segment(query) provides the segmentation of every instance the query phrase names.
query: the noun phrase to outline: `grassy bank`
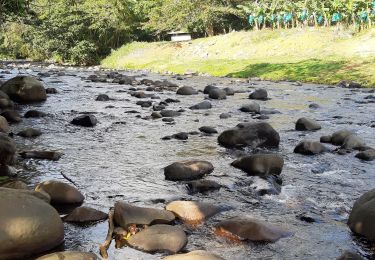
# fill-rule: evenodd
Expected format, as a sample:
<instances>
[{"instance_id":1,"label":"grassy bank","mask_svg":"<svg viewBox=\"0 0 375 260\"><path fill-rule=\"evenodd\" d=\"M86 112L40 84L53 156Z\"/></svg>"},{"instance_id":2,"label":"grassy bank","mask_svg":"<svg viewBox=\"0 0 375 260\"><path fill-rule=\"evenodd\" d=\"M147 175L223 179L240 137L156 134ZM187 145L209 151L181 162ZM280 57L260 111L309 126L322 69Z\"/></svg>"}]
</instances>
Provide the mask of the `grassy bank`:
<instances>
[{"instance_id":1,"label":"grassy bank","mask_svg":"<svg viewBox=\"0 0 375 260\"><path fill-rule=\"evenodd\" d=\"M177 43L165 42L145 43L137 42L126 45L115 51L108 57L102 61L102 67L121 69L150 69L157 72L164 72L168 71L176 73L197 72L218 76L245 77L257 77L270 80L294 80L319 83L334 84L342 80L353 80L369 87L375 87L375 29L355 34L348 31L335 28L308 28L302 29L279 30L275 31L268 30L245 32L237 32L209 38L198 39L188 43Z\"/></svg>"}]
</instances>

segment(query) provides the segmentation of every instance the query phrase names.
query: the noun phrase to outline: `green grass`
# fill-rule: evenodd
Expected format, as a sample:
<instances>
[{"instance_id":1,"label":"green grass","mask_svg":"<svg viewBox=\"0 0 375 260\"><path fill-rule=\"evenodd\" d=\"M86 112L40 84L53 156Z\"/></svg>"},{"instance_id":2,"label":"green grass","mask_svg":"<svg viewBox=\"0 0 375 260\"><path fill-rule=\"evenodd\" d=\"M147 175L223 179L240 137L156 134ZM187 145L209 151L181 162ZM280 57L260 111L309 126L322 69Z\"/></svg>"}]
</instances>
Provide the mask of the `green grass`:
<instances>
[{"instance_id":1,"label":"green grass","mask_svg":"<svg viewBox=\"0 0 375 260\"><path fill-rule=\"evenodd\" d=\"M216 76L223 76L244 78L251 77L257 77L270 80L290 80L329 84L335 84L342 80L350 80L358 82L368 87L375 87L375 30L370 30L354 35L351 31L338 30L334 28L309 28L304 30L298 29L273 31L269 30L246 32L238 32L225 35L194 40L190 43L173 43L169 42L147 43L133 43L126 45L114 52L101 62L103 67L121 69L149 69L160 73L169 72L179 73L194 72L205 73Z\"/></svg>"}]
</instances>

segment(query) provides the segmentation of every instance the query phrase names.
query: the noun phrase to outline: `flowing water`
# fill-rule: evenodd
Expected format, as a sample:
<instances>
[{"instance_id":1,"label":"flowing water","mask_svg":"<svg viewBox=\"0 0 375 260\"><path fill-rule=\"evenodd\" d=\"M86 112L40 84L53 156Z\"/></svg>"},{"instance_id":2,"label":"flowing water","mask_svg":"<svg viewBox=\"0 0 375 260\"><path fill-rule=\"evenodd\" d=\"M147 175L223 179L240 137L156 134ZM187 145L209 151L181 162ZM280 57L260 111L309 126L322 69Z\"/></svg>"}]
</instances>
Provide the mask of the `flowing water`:
<instances>
[{"instance_id":1,"label":"flowing water","mask_svg":"<svg viewBox=\"0 0 375 260\"><path fill-rule=\"evenodd\" d=\"M20 148L60 150L65 154L59 161L24 160L20 176L32 187L42 181L53 179L65 181L61 173L71 179L85 196L85 205L106 211L117 201L122 200L141 206L163 208L168 201L179 199L205 201L225 206L230 209L209 219L205 224L195 228L183 226L189 237L186 251L204 249L230 259L335 259L346 250L352 250L369 259L374 256L371 245L352 235L346 224L349 212L355 200L363 193L375 187L375 162L363 162L354 157L355 153L344 155L330 153L314 156L305 156L292 153L294 148L300 140L319 140L320 136L329 134L342 129L350 129L366 141L367 145L375 147L375 104L363 102L371 90L352 90L312 84L295 85L289 82L246 81L223 78L192 76L179 81L175 77L139 72L120 72L126 75L135 75L139 80L145 78L154 80L167 79L179 85L193 86L201 91L208 83L243 91L220 101L212 100L213 108L209 110L191 111L188 107L202 101L204 97L203 93L192 96L176 96L175 91L154 92L162 99L177 98L182 102L169 104L168 109L186 109L184 113L175 119L176 124L171 125L159 120L146 120L126 111L137 110L143 118L151 114L152 108L142 108L135 104L138 99L125 92L133 86L108 83L95 83L85 80L89 75L106 73L87 68L63 68L53 67L51 77L41 77L46 86L56 88L60 93L48 96L47 102L19 107L22 114L32 108L48 113L48 117L37 119L25 119L13 128L14 133L27 126L42 129L43 135L35 139L15 138ZM276 110L280 113L270 115L269 123L281 134L280 149L271 151L284 155L285 163L282 174L283 183L280 195L257 196L253 187L260 180L232 167L230 163L239 156L252 152L247 150L229 150L218 145L217 136L193 135L186 141L171 140L163 141L162 137L180 132L196 131L203 125L215 126L219 133L244 121L257 121L248 114L238 111L239 106L248 102L248 94L256 87L267 88L271 100L259 101L262 110ZM218 222L229 217L246 215L265 220L291 231L294 235L269 244L249 243L235 243L216 236L213 227ZM163 168L171 163L187 159L200 159L210 161L216 169L207 178L226 186L219 191L189 196L185 185L164 180ZM65 224L65 249L98 252L99 245L106 238L107 222L84 226ZM51 68L46 66L28 66L16 64L1 67L0 74L4 80L19 74L37 75L41 72L48 72ZM114 249L113 244L109 251L111 259L160 259L164 254L147 254L130 248ZM75 127L68 122L83 112L94 112L99 122L95 128ZM296 120L301 117L314 118L320 122L322 130L314 132L297 132L293 130ZM94 101L98 94L106 94L115 100L104 102ZM308 223L296 218L301 214L313 217L318 222ZM232 113L232 118L220 120L219 115L224 112ZM309 108L309 103L318 103L321 107L314 110ZM142 89L147 87L140 85L134 87Z\"/></svg>"}]
</instances>

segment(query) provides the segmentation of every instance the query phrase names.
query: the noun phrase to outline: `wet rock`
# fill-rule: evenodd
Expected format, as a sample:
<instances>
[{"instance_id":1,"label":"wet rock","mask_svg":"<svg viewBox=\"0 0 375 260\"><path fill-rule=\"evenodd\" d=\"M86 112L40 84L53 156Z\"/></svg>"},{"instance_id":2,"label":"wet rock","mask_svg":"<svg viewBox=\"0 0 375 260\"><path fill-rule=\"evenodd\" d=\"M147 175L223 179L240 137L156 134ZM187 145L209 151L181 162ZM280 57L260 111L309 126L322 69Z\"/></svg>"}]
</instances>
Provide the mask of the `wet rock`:
<instances>
[{"instance_id":1,"label":"wet rock","mask_svg":"<svg viewBox=\"0 0 375 260\"><path fill-rule=\"evenodd\" d=\"M264 89L256 89L254 92L249 95L249 99L263 100L267 100L268 98L268 94L266 90Z\"/></svg>"},{"instance_id":2,"label":"wet rock","mask_svg":"<svg viewBox=\"0 0 375 260\"><path fill-rule=\"evenodd\" d=\"M75 118L71 121L71 124L79 126L88 127L92 127L96 126L97 122L98 122L95 116L93 115L82 115Z\"/></svg>"},{"instance_id":3,"label":"wet rock","mask_svg":"<svg viewBox=\"0 0 375 260\"><path fill-rule=\"evenodd\" d=\"M361 257L361 256L357 254L352 252L347 251L342 254L344 255L342 255L338 258L336 259L339 260L363 260L365 259Z\"/></svg>"},{"instance_id":4,"label":"wet rock","mask_svg":"<svg viewBox=\"0 0 375 260\"><path fill-rule=\"evenodd\" d=\"M214 89L209 92L209 98L218 100L222 100L226 99L227 94L225 93L227 92L221 89Z\"/></svg>"},{"instance_id":5,"label":"wet rock","mask_svg":"<svg viewBox=\"0 0 375 260\"><path fill-rule=\"evenodd\" d=\"M152 101L140 101L136 102L136 105L140 105L141 107L145 107L145 108L153 106L152 105Z\"/></svg>"},{"instance_id":6,"label":"wet rock","mask_svg":"<svg viewBox=\"0 0 375 260\"><path fill-rule=\"evenodd\" d=\"M302 141L295 147L294 152L295 153L297 153L305 155L315 155L323 153L329 150L319 142L303 141Z\"/></svg>"},{"instance_id":7,"label":"wet rock","mask_svg":"<svg viewBox=\"0 0 375 260\"><path fill-rule=\"evenodd\" d=\"M332 134L332 139L331 141L333 145L341 146L344 142L347 137L353 134L351 131L345 130L340 130L342 131L338 131Z\"/></svg>"},{"instance_id":8,"label":"wet rock","mask_svg":"<svg viewBox=\"0 0 375 260\"><path fill-rule=\"evenodd\" d=\"M249 187L258 196L272 195L276 195L280 194L282 181L278 176L272 175L267 176L257 177L258 176L253 177L252 182Z\"/></svg>"},{"instance_id":9,"label":"wet rock","mask_svg":"<svg viewBox=\"0 0 375 260\"><path fill-rule=\"evenodd\" d=\"M57 94L58 92L56 88L46 88L46 93L49 94Z\"/></svg>"},{"instance_id":10,"label":"wet rock","mask_svg":"<svg viewBox=\"0 0 375 260\"><path fill-rule=\"evenodd\" d=\"M18 123L22 121L22 119L20 115L17 111L13 110L6 110L2 112L1 115L2 116L10 123Z\"/></svg>"},{"instance_id":11,"label":"wet rock","mask_svg":"<svg viewBox=\"0 0 375 260\"><path fill-rule=\"evenodd\" d=\"M17 175L17 170L13 167L6 165L1 165L0 163L0 176L16 177Z\"/></svg>"},{"instance_id":12,"label":"wet rock","mask_svg":"<svg viewBox=\"0 0 375 260\"><path fill-rule=\"evenodd\" d=\"M177 99L168 98L164 101L167 103L178 103L181 101Z\"/></svg>"},{"instance_id":13,"label":"wet rock","mask_svg":"<svg viewBox=\"0 0 375 260\"><path fill-rule=\"evenodd\" d=\"M361 152L357 154L356 155L355 157L360 159L363 160L367 161L371 161L375 160L375 149L368 149L368 150Z\"/></svg>"},{"instance_id":14,"label":"wet rock","mask_svg":"<svg viewBox=\"0 0 375 260\"><path fill-rule=\"evenodd\" d=\"M304 118L299 118L296 123L295 130L300 131L311 131L320 130L321 128L320 124L316 121L312 119Z\"/></svg>"},{"instance_id":15,"label":"wet rock","mask_svg":"<svg viewBox=\"0 0 375 260\"><path fill-rule=\"evenodd\" d=\"M266 120L270 118L269 116L265 115L259 115L252 117L255 119L262 120Z\"/></svg>"},{"instance_id":16,"label":"wet rock","mask_svg":"<svg viewBox=\"0 0 375 260\"><path fill-rule=\"evenodd\" d=\"M62 219L67 222L74 222L81 223L94 222L104 220L108 218L108 214L107 214L103 212L89 207L83 206L76 208L67 216Z\"/></svg>"},{"instance_id":17,"label":"wet rock","mask_svg":"<svg viewBox=\"0 0 375 260\"><path fill-rule=\"evenodd\" d=\"M161 111L165 109L167 107L163 105L154 105L153 108L154 111Z\"/></svg>"},{"instance_id":18,"label":"wet rock","mask_svg":"<svg viewBox=\"0 0 375 260\"><path fill-rule=\"evenodd\" d=\"M235 92L232 88L227 87L223 89L226 93L227 96L232 96L236 93Z\"/></svg>"},{"instance_id":19,"label":"wet rock","mask_svg":"<svg viewBox=\"0 0 375 260\"><path fill-rule=\"evenodd\" d=\"M196 181L191 181L187 183L187 188L188 186L189 193L193 194L198 193L202 193L210 191L219 190L221 187L221 185L214 181L208 180L194 180Z\"/></svg>"},{"instance_id":20,"label":"wet rock","mask_svg":"<svg viewBox=\"0 0 375 260\"><path fill-rule=\"evenodd\" d=\"M117 225L123 227L121 228L127 229L131 224L144 225L167 224L169 224L175 220L174 214L168 211L159 209L150 208L133 206L133 205L123 202L116 202L114 209L114 220Z\"/></svg>"},{"instance_id":21,"label":"wet rock","mask_svg":"<svg viewBox=\"0 0 375 260\"><path fill-rule=\"evenodd\" d=\"M207 219L221 211L220 207L208 203L193 201L174 201L166 205L166 210L173 212L178 218L184 222L191 224L199 223Z\"/></svg>"},{"instance_id":22,"label":"wet rock","mask_svg":"<svg viewBox=\"0 0 375 260\"><path fill-rule=\"evenodd\" d=\"M0 109L11 109L15 106L14 105L13 101L9 100L11 99L1 98L0 96Z\"/></svg>"},{"instance_id":23,"label":"wet rock","mask_svg":"<svg viewBox=\"0 0 375 260\"><path fill-rule=\"evenodd\" d=\"M162 115L158 112L152 112L151 117L155 119L163 118L162 117Z\"/></svg>"},{"instance_id":24,"label":"wet rock","mask_svg":"<svg viewBox=\"0 0 375 260\"><path fill-rule=\"evenodd\" d=\"M331 143L332 141L332 136L321 136L320 141L322 143Z\"/></svg>"},{"instance_id":25,"label":"wet rock","mask_svg":"<svg viewBox=\"0 0 375 260\"><path fill-rule=\"evenodd\" d=\"M54 204L78 204L83 202L84 200L84 196L73 186L69 184L58 181L50 180L51 181L46 181L39 184L35 189L35 191L41 192L46 192L51 198L51 203Z\"/></svg>"},{"instance_id":26,"label":"wet rock","mask_svg":"<svg viewBox=\"0 0 375 260\"><path fill-rule=\"evenodd\" d=\"M27 184L21 181L10 181L12 182L8 182L2 185L1 187L5 188L14 189L24 190L28 190L28 188Z\"/></svg>"},{"instance_id":27,"label":"wet rock","mask_svg":"<svg viewBox=\"0 0 375 260\"><path fill-rule=\"evenodd\" d=\"M365 144L363 140L357 136L353 134L348 136L347 136L344 141L341 147L339 148L344 149L350 150L353 149L359 150L364 147L365 147Z\"/></svg>"},{"instance_id":28,"label":"wet rock","mask_svg":"<svg viewBox=\"0 0 375 260\"><path fill-rule=\"evenodd\" d=\"M166 251L170 253L177 253L183 249L187 243L187 238L185 232L180 228L175 226L163 225L154 225L143 230L130 237L128 241L129 246L147 252L153 252Z\"/></svg>"},{"instance_id":29,"label":"wet rock","mask_svg":"<svg viewBox=\"0 0 375 260\"><path fill-rule=\"evenodd\" d=\"M2 116L0 116L0 132L6 133L9 132L9 125L7 119Z\"/></svg>"},{"instance_id":30,"label":"wet rock","mask_svg":"<svg viewBox=\"0 0 375 260\"><path fill-rule=\"evenodd\" d=\"M203 93L205 94L209 94L211 90L217 89L219 88L213 85L207 85L204 89Z\"/></svg>"},{"instance_id":31,"label":"wet rock","mask_svg":"<svg viewBox=\"0 0 375 260\"><path fill-rule=\"evenodd\" d=\"M28 111L24 114L25 119L26 118L38 118L46 116L46 113L40 111L34 110L30 110Z\"/></svg>"},{"instance_id":32,"label":"wet rock","mask_svg":"<svg viewBox=\"0 0 375 260\"><path fill-rule=\"evenodd\" d=\"M0 259L22 259L32 255L47 251L57 246L63 242L64 236L64 227L59 215L55 209L43 200L31 195L26 191L8 189L4 188L0 188L0 231Z\"/></svg>"},{"instance_id":33,"label":"wet rock","mask_svg":"<svg viewBox=\"0 0 375 260\"><path fill-rule=\"evenodd\" d=\"M25 129L17 133L17 135L25 138L30 138L37 137L43 134L42 133L40 130L31 128L26 128L28 129Z\"/></svg>"},{"instance_id":34,"label":"wet rock","mask_svg":"<svg viewBox=\"0 0 375 260\"><path fill-rule=\"evenodd\" d=\"M166 180L177 181L186 181L199 179L206 175L211 173L214 169L213 165L209 162L205 161L191 160L193 161L186 161L176 162L164 168L164 174Z\"/></svg>"},{"instance_id":35,"label":"wet rock","mask_svg":"<svg viewBox=\"0 0 375 260\"><path fill-rule=\"evenodd\" d=\"M184 254L180 254L168 256L162 259L165 260L224 260L224 258L222 258L216 255L203 250L197 250Z\"/></svg>"},{"instance_id":36,"label":"wet rock","mask_svg":"<svg viewBox=\"0 0 375 260\"><path fill-rule=\"evenodd\" d=\"M197 110L206 109L210 109L212 108L212 104L208 101L204 101L202 102L201 102L197 104L190 107L191 110Z\"/></svg>"},{"instance_id":37,"label":"wet rock","mask_svg":"<svg viewBox=\"0 0 375 260\"><path fill-rule=\"evenodd\" d=\"M40 159L45 160L58 161L63 155L63 153L56 151L23 151L19 153L22 158L27 159Z\"/></svg>"},{"instance_id":38,"label":"wet rock","mask_svg":"<svg viewBox=\"0 0 375 260\"><path fill-rule=\"evenodd\" d=\"M310 105L309 103L309 108L312 109L316 109L320 108L320 105L315 103L311 103Z\"/></svg>"},{"instance_id":39,"label":"wet rock","mask_svg":"<svg viewBox=\"0 0 375 260\"><path fill-rule=\"evenodd\" d=\"M250 113L255 113L259 114L260 112L260 105L255 102L253 102L248 104L242 105L242 106L239 110L243 112Z\"/></svg>"},{"instance_id":40,"label":"wet rock","mask_svg":"<svg viewBox=\"0 0 375 260\"><path fill-rule=\"evenodd\" d=\"M221 114L220 114L219 118L222 119L227 119L233 116L230 115L232 114L227 113L223 113Z\"/></svg>"},{"instance_id":41,"label":"wet rock","mask_svg":"<svg viewBox=\"0 0 375 260\"><path fill-rule=\"evenodd\" d=\"M203 126L199 128L200 131L207 134L214 134L219 132L213 127L207 126Z\"/></svg>"},{"instance_id":42,"label":"wet rock","mask_svg":"<svg viewBox=\"0 0 375 260\"><path fill-rule=\"evenodd\" d=\"M218 138L219 144L223 146L228 148L243 147L247 146L252 148L261 147L271 148L275 148L279 146L280 138L279 134L267 123L241 123L234 128L224 131Z\"/></svg>"},{"instance_id":43,"label":"wet rock","mask_svg":"<svg viewBox=\"0 0 375 260\"><path fill-rule=\"evenodd\" d=\"M371 241L375 241L375 224L374 220L375 204L375 189L369 191L364 194L355 202L349 217L348 224L350 229L355 233L361 235L365 237Z\"/></svg>"},{"instance_id":44,"label":"wet rock","mask_svg":"<svg viewBox=\"0 0 375 260\"><path fill-rule=\"evenodd\" d=\"M174 118L166 117L161 119L163 120L161 121L165 122L170 123L174 122Z\"/></svg>"},{"instance_id":45,"label":"wet rock","mask_svg":"<svg viewBox=\"0 0 375 260\"><path fill-rule=\"evenodd\" d=\"M339 82L337 86L339 87L346 88L362 88L362 85L358 83L351 81L342 81L340 82Z\"/></svg>"},{"instance_id":46,"label":"wet rock","mask_svg":"<svg viewBox=\"0 0 375 260\"><path fill-rule=\"evenodd\" d=\"M37 102L45 101L47 97L46 95L46 91L42 83L33 77L27 76L17 76L7 81L2 86L1 84L0 90L7 94L10 98L12 100L16 102L22 103L26 103Z\"/></svg>"},{"instance_id":47,"label":"wet rock","mask_svg":"<svg viewBox=\"0 0 375 260\"><path fill-rule=\"evenodd\" d=\"M278 175L280 175L282 171L284 163L282 156L274 154L259 154L243 157L234 161L231 165L244 171L250 175L255 176Z\"/></svg>"},{"instance_id":48,"label":"wet rock","mask_svg":"<svg viewBox=\"0 0 375 260\"><path fill-rule=\"evenodd\" d=\"M38 258L35 260L98 260L101 258L98 258L95 254L91 253L82 252L74 251L63 251L65 252L60 252L52 253Z\"/></svg>"},{"instance_id":49,"label":"wet rock","mask_svg":"<svg viewBox=\"0 0 375 260\"><path fill-rule=\"evenodd\" d=\"M12 165L15 160L16 149L16 145L13 139L9 138L6 134L2 133L0 133L0 165Z\"/></svg>"},{"instance_id":50,"label":"wet rock","mask_svg":"<svg viewBox=\"0 0 375 260\"><path fill-rule=\"evenodd\" d=\"M108 95L104 94L101 94L97 96L95 100L98 101L109 101L110 99Z\"/></svg>"},{"instance_id":51,"label":"wet rock","mask_svg":"<svg viewBox=\"0 0 375 260\"><path fill-rule=\"evenodd\" d=\"M176 93L178 95L194 95L198 94L198 91L192 87L188 86L184 86L180 88L179 88Z\"/></svg>"},{"instance_id":52,"label":"wet rock","mask_svg":"<svg viewBox=\"0 0 375 260\"><path fill-rule=\"evenodd\" d=\"M142 99L140 98L147 98L151 96L143 92L139 91L140 92L135 92L130 95L134 96L136 98Z\"/></svg>"},{"instance_id":53,"label":"wet rock","mask_svg":"<svg viewBox=\"0 0 375 260\"><path fill-rule=\"evenodd\" d=\"M182 132L172 135L172 138L179 140L188 140L189 136L188 137L188 133L184 132Z\"/></svg>"},{"instance_id":54,"label":"wet rock","mask_svg":"<svg viewBox=\"0 0 375 260\"><path fill-rule=\"evenodd\" d=\"M161 113L160 114L164 117L176 117L181 115L181 113L177 111L169 110L163 110L159 112Z\"/></svg>"},{"instance_id":55,"label":"wet rock","mask_svg":"<svg viewBox=\"0 0 375 260\"><path fill-rule=\"evenodd\" d=\"M220 235L226 236L240 240L248 240L256 242L275 242L280 239L286 237L290 235L290 233L283 230L266 222L261 221L256 219L244 217L235 217L227 220L222 221L216 226L217 232Z\"/></svg>"}]
</instances>

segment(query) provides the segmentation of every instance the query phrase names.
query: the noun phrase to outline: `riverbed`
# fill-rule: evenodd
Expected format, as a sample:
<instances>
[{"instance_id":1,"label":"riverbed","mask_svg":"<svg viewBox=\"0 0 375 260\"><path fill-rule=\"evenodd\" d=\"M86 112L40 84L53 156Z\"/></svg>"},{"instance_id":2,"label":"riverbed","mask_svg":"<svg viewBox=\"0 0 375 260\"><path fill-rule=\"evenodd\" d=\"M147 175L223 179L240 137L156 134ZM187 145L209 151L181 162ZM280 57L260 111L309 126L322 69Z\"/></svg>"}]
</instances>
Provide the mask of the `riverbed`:
<instances>
[{"instance_id":1,"label":"riverbed","mask_svg":"<svg viewBox=\"0 0 375 260\"><path fill-rule=\"evenodd\" d=\"M86 79L91 75L106 75L107 71L101 71L97 68L59 67L54 65L22 64L2 64L0 68L1 81L22 74L39 76L46 86L56 88L59 93L48 96L47 102L19 107L21 115L32 108L48 113L46 118L24 118L23 122L12 126L13 133L28 127L42 129L43 135L35 139L26 139L16 136L15 140L22 149L42 149L63 151L64 155L58 162L38 160L22 160L18 166L20 179L24 181L32 188L40 182L51 179L67 181L61 173L68 177L85 196L85 205L107 212L118 201L125 201L136 205L163 209L168 202L182 199L209 202L226 207L226 211L216 215L198 227L182 226L189 237L185 251L204 249L228 259L335 259L346 250L357 252L369 260L375 256L373 246L353 235L346 224L353 203L362 193L375 188L375 162L363 162L355 157L356 152L343 155L332 152L314 156L306 156L293 153L294 147L302 140L319 141L320 137L344 129L351 130L364 140L368 146L375 147L375 104L364 98L375 93L370 89L348 89L322 85L223 78L189 75L180 77L156 74L144 71L119 71L119 73L140 79L167 80L181 86L191 86L199 90L210 84L232 88L239 92L225 100L210 100L213 109L192 111L188 108L204 100L205 95L177 96L175 89L158 92L148 92L145 85L120 85L112 82L93 82ZM216 135L190 135L188 140L161 140L165 136L181 132L197 131L200 126L214 126L219 133L242 122L258 122L250 114L239 111L240 106L249 102L248 95L256 88L267 88L270 99L266 101L256 101L270 118L266 120L279 132L281 140L279 149L268 151L281 154L286 161L281 176L283 181L281 194L260 196L253 191L258 177L251 177L229 164L238 157L255 151L226 149L218 144ZM265 220L292 232L294 235L269 244L231 242L214 234L213 226L222 220L233 216L250 216ZM206 179L213 180L225 186L218 191L189 195L184 184L168 181L164 179L163 168L175 161L198 159L211 162L216 169ZM91 251L98 254L99 245L106 237L107 221L91 225L81 226L65 223L65 242L63 248L69 250ZM152 108L143 108L135 103L141 99L129 95L130 88L152 93L161 99L151 99L156 103L167 98L180 99L180 103L169 103L168 110L185 110L171 125L159 119L151 119ZM130 248L116 249L112 245L109 251L110 259L161 259L163 254L147 254ZM99 123L93 128L82 128L70 124L71 119L83 113L94 113ZM322 130L310 132L294 131L295 123L301 117L313 118L321 124ZM99 94L107 94L112 100L104 102L94 101ZM300 215L312 218L316 221L312 223L301 220ZM220 113L231 113L231 118L220 119ZM308 108L311 103L319 104L319 108L314 109ZM327 145L333 151L336 147Z\"/></svg>"}]
</instances>

